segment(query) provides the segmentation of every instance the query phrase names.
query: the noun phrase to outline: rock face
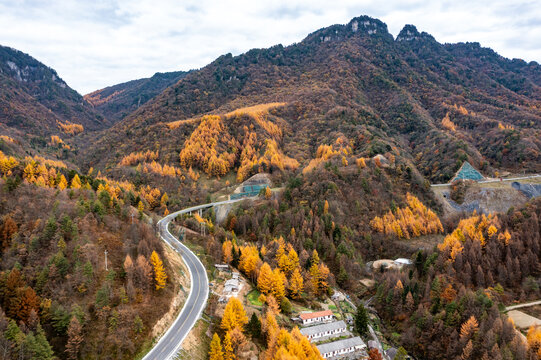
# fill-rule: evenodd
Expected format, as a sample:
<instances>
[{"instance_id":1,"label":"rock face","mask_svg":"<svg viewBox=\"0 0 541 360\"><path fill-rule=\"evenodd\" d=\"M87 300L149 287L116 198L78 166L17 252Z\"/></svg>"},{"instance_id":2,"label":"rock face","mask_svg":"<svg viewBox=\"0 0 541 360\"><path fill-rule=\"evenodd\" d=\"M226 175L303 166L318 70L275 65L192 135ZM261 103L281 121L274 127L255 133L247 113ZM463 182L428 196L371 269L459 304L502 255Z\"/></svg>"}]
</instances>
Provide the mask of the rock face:
<instances>
[{"instance_id":1,"label":"rock face","mask_svg":"<svg viewBox=\"0 0 541 360\"><path fill-rule=\"evenodd\" d=\"M513 182L512 185L513 188L520 191L521 192L527 197L530 199L532 198L541 196L541 184L526 184L517 182Z\"/></svg>"}]
</instances>

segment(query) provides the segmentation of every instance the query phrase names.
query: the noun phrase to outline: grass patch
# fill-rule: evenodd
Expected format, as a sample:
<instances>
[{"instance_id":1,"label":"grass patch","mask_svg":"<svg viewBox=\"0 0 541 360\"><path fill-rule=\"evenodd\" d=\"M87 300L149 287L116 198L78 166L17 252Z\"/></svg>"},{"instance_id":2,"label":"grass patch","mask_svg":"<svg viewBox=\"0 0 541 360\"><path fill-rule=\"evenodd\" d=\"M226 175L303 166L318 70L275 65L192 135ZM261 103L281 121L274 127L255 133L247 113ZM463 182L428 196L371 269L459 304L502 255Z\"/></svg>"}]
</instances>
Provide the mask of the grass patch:
<instances>
[{"instance_id":1,"label":"grass patch","mask_svg":"<svg viewBox=\"0 0 541 360\"><path fill-rule=\"evenodd\" d=\"M259 300L260 292L256 289L254 289L247 294L247 298L250 304L256 306L263 306L264 304L260 301Z\"/></svg>"},{"instance_id":2,"label":"grass patch","mask_svg":"<svg viewBox=\"0 0 541 360\"><path fill-rule=\"evenodd\" d=\"M338 311L337 310L337 306L335 305L329 305L328 308L334 312Z\"/></svg>"}]
</instances>

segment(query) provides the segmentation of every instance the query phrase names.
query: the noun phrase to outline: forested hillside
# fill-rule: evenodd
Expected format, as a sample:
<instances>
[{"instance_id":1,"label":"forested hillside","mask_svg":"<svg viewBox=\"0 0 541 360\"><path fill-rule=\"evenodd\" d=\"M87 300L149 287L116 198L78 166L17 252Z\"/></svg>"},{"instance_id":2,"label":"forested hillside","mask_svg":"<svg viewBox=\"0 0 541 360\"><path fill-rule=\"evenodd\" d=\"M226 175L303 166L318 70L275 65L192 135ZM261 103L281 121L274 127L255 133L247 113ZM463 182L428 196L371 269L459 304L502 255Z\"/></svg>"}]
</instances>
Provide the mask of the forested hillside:
<instances>
[{"instance_id":1,"label":"forested hillside","mask_svg":"<svg viewBox=\"0 0 541 360\"><path fill-rule=\"evenodd\" d=\"M78 145L75 140L70 146L65 141L85 131L94 131L107 128L111 123L97 112L84 100L82 96L68 86L55 71L25 53L8 47L0 46L0 133L2 137L0 141L0 150L10 154L34 154L42 151L53 152L60 156L65 158L69 150ZM48 147L56 148L44 150Z\"/></svg>"},{"instance_id":2,"label":"forested hillside","mask_svg":"<svg viewBox=\"0 0 541 360\"><path fill-rule=\"evenodd\" d=\"M434 182L446 182L466 159L486 173L492 173L494 168L539 170L540 162L539 144L540 110L539 64L505 59L475 43L441 45L427 33L420 33L412 26L406 26L395 40L388 32L386 25L375 19L360 16L346 25L336 25L315 32L299 43L286 47L280 45L267 49L255 49L238 56L224 55L200 70L193 72L132 114L114 128L117 135L105 134L93 151L86 154L86 161L99 161L110 164L118 162L118 158L134 151L154 150L158 142L162 148L178 149L187 137L176 132L164 137L164 123L195 118L207 113L224 114L243 107L278 102L285 103L279 115L284 121L276 124L285 133L280 143L285 154L301 162L314 157L318 145L333 143L340 134L361 147L368 147L372 155L385 151L386 146L395 147L420 170L423 175ZM118 144L116 154L106 151L111 143ZM175 153L164 154L172 166ZM485 140L488 136L493 140L489 145Z\"/></svg>"},{"instance_id":3,"label":"forested hillside","mask_svg":"<svg viewBox=\"0 0 541 360\"><path fill-rule=\"evenodd\" d=\"M0 153L0 222L1 263L0 268L0 349L3 359L103 358L132 359L151 338L152 326L168 311L175 286L173 280L166 281L171 275L164 253L163 244L147 221L142 211L149 206L145 199L126 184L113 183L93 175L85 176L67 168L62 162L37 158L17 159ZM107 266L104 260L107 250Z\"/></svg>"},{"instance_id":4,"label":"forested hillside","mask_svg":"<svg viewBox=\"0 0 541 360\"><path fill-rule=\"evenodd\" d=\"M84 99L94 106L94 108L106 118L114 122L118 121L137 109L167 88L186 76L188 72L180 71L175 72L157 73L149 78L134 80L95 91L84 96Z\"/></svg>"}]
</instances>

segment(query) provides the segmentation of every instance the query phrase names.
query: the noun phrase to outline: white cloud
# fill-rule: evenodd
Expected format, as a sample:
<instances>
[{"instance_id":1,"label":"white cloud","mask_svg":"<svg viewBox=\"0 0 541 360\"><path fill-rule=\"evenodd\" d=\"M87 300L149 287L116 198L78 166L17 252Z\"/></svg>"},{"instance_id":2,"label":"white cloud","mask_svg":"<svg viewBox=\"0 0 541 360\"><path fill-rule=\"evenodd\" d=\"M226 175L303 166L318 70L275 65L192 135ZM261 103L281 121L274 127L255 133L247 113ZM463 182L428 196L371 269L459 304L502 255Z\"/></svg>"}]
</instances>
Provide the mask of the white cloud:
<instances>
[{"instance_id":1,"label":"white cloud","mask_svg":"<svg viewBox=\"0 0 541 360\"><path fill-rule=\"evenodd\" d=\"M281 43L285 45L300 41L310 32L337 23L346 23L353 17L366 14L380 19L387 24L391 33L396 35L405 24L415 24L419 30L428 32L441 42L476 41L495 50L504 56L541 61L541 7L536 6L536 1L513 1L499 0L474 2L462 0L449 1L391 0L386 1L350 0L253 1L241 0L220 1L212 0L175 0L59 1L26 1L0 0L0 44L10 46L26 52L55 69L68 84L82 93L137 78L150 76L157 71L185 70L202 67L224 53L238 54L255 47L262 48Z\"/></svg>"}]
</instances>

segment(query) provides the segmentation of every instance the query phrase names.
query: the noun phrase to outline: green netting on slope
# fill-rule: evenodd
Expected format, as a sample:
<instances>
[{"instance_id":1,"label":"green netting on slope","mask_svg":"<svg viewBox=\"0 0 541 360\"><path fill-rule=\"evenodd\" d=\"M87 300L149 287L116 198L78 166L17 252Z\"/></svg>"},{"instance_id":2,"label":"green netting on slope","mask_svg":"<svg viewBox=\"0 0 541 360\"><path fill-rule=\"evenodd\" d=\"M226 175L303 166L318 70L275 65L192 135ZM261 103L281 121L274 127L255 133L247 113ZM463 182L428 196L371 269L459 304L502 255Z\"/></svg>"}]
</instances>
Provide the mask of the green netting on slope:
<instances>
[{"instance_id":1,"label":"green netting on slope","mask_svg":"<svg viewBox=\"0 0 541 360\"><path fill-rule=\"evenodd\" d=\"M485 178L475 169L468 163L470 162L465 162L460 169L456 174L454 178L454 180L473 180L477 181Z\"/></svg>"}]
</instances>

